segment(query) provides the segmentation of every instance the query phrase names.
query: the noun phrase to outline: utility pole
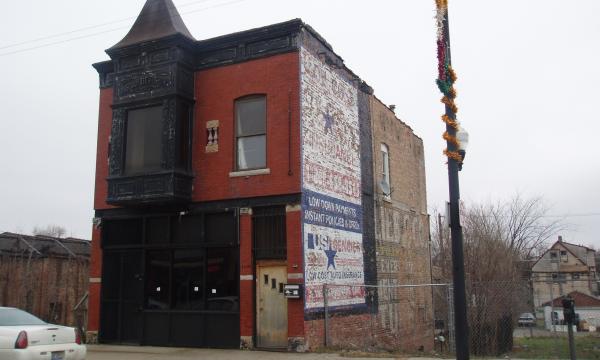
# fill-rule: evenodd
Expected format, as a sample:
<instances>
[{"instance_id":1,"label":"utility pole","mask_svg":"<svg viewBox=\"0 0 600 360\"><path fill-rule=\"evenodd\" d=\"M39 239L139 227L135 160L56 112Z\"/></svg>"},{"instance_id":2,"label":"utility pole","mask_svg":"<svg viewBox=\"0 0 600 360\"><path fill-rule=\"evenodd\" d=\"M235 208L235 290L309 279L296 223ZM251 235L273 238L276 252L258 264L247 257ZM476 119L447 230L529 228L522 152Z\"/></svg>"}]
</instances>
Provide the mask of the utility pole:
<instances>
[{"instance_id":1,"label":"utility pole","mask_svg":"<svg viewBox=\"0 0 600 360\"><path fill-rule=\"evenodd\" d=\"M568 328L569 347L570 353L570 360L576 360L575 348L573 330L573 326L575 318L575 304L573 299L569 296L565 296L562 300L563 310L563 316Z\"/></svg>"},{"instance_id":2,"label":"utility pole","mask_svg":"<svg viewBox=\"0 0 600 360\"><path fill-rule=\"evenodd\" d=\"M439 72L438 85L445 97L441 100L445 105L445 114L443 118L446 123L446 132L443 137L447 140L448 172L450 208L450 220L453 274L456 350L456 359L461 360L468 360L469 356L465 277L462 228L460 222L460 198L458 170L461 169L464 153L460 153L460 145L456 137L458 126L456 119L456 113L457 109L454 103L455 93L453 85L456 78L451 66L451 57L449 27L448 0L436 0L437 10L438 42L438 68Z\"/></svg>"}]
</instances>

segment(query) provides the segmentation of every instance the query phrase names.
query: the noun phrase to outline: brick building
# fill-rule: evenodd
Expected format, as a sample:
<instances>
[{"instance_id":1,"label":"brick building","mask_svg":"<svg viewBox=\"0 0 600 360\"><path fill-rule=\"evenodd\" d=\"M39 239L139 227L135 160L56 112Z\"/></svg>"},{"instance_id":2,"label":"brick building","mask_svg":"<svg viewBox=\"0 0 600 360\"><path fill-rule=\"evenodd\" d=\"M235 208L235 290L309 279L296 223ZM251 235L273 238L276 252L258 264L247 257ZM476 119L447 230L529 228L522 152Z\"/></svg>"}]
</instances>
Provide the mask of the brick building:
<instances>
[{"instance_id":1,"label":"brick building","mask_svg":"<svg viewBox=\"0 0 600 360\"><path fill-rule=\"evenodd\" d=\"M88 289L90 248L90 241L72 238L59 238L44 236L31 236L5 232L0 235L0 306L16 307L27 311L51 323L75 326L83 326L82 319L77 319L77 314L74 309L84 297Z\"/></svg>"},{"instance_id":2,"label":"brick building","mask_svg":"<svg viewBox=\"0 0 600 360\"><path fill-rule=\"evenodd\" d=\"M352 337L360 340L363 320L387 306L387 316L409 309L425 320L431 312L431 298L392 299L366 295L365 285L404 283L429 278L429 257L422 141L386 107L374 97L372 89L348 68L325 40L299 19L201 41L193 39L170 0L148 0L127 36L106 52L112 60L93 65L100 74L100 99L95 200L96 222L92 237L89 329L103 343L181 346L285 348L299 350L323 346L324 283L340 287L328 294L328 310L337 315L339 327L354 329ZM430 348L433 338L427 324L410 330L424 332L423 342L406 346ZM300 291L296 297L289 285L298 285ZM388 150L387 161L381 149L384 144Z\"/></svg>"}]
</instances>

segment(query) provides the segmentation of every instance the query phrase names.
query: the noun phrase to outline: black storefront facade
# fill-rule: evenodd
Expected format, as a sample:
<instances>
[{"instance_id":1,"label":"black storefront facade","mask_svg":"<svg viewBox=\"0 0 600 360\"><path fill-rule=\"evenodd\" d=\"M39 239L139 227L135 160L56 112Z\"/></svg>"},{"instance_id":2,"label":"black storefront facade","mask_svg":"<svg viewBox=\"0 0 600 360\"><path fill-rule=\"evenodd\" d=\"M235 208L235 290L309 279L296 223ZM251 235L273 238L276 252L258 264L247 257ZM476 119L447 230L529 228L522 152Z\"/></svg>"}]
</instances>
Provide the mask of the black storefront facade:
<instances>
[{"instance_id":1,"label":"black storefront facade","mask_svg":"<svg viewBox=\"0 0 600 360\"><path fill-rule=\"evenodd\" d=\"M132 344L166 346L239 347L239 250L237 213L236 209L227 211L187 213L147 213L143 216L128 214L112 217L108 215L103 217L102 232L103 264L102 268L101 317L99 339L102 343Z\"/></svg>"}]
</instances>

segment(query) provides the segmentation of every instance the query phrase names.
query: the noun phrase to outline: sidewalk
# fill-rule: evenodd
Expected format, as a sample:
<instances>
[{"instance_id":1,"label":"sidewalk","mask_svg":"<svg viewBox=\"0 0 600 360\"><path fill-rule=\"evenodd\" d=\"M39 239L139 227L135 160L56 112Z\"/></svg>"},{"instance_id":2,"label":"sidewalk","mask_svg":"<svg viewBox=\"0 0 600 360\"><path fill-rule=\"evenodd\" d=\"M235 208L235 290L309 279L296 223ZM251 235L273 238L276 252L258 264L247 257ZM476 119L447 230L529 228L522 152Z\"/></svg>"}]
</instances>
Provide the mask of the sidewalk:
<instances>
[{"instance_id":1,"label":"sidewalk","mask_svg":"<svg viewBox=\"0 0 600 360\"><path fill-rule=\"evenodd\" d=\"M383 357L378 357L375 355L366 357L343 356L333 353L295 353L279 352L206 349L175 348L124 346L87 345L88 353L87 360L157 360L161 359L176 360L202 359L211 360L253 360L251 359L264 360L295 359L300 360L343 359L362 360L385 359L418 360L433 360L433 358Z\"/></svg>"}]
</instances>

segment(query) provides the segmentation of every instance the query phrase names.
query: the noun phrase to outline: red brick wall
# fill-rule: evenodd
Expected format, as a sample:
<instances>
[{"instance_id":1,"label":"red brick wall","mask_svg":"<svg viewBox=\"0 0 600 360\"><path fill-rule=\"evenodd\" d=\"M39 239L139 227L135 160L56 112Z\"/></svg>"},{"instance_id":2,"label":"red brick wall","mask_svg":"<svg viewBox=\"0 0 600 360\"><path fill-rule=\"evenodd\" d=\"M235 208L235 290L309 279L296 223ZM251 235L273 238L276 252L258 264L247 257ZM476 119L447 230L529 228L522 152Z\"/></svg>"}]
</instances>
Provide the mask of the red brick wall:
<instances>
[{"instance_id":1,"label":"red brick wall","mask_svg":"<svg viewBox=\"0 0 600 360\"><path fill-rule=\"evenodd\" d=\"M254 329L254 295L253 291L254 281L252 281L253 272L252 263L252 216L249 214L242 214L240 217L240 276L249 280L240 280L240 336L252 336Z\"/></svg>"},{"instance_id":2,"label":"red brick wall","mask_svg":"<svg viewBox=\"0 0 600 360\"><path fill-rule=\"evenodd\" d=\"M193 154L193 167L195 174L193 200L200 201L273 195L300 192L299 97L299 55L295 52L202 71L196 73L195 84L196 103ZM271 171L270 175L264 175L230 178L228 174L234 170L235 139L234 134L234 99L253 94L265 94L267 98L267 166ZM206 154L205 149L207 141L206 124L208 120L219 120L219 129L218 152ZM288 139L288 113L291 109L291 131L292 140L290 145ZM292 176L288 174L289 169L288 158L290 148Z\"/></svg>"},{"instance_id":3,"label":"red brick wall","mask_svg":"<svg viewBox=\"0 0 600 360\"><path fill-rule=\"evenodd\" d=\"M112 114L113 88L100 89L100 95L98 127L95 186L94 205L94 209L102 209L111 208L112 206L106 204L106 199L108 187L106 179L108 175L108 147L112 123ZM97 331L99 327L100 295L101 283L89 283L88 312L88 331ZM100 230L94 227L92 234L92 244L90 266L90 278L100 278L102 265L102 252L100 246Z\"/></svg>"},{"instance_id":4,"label":"red brick wall","mask_svg":"<svg viewBox=\"0 0 600 360\"><path fill-rule=\"evenodd\" d=\"M99 327L100 295L101 284L97 282L90 282L89 285L88 308L88 331L98 331ZM97 279L101 277L102 261L102 251L100 247L100 230L94 226L92 233L92 243L90 265L89 277Z\"/></svg>"},{"instance_id":5,"label":"red brick wall","mask_svg":"<svg viewBox=\"0 0 600 360\"><path fill-rule=\"evenodd\" d=\"M331 315L328 321L329 331L329 346L334 346L338 344L347 349L364 349L369 347L370 336L369 329L369 325L371 321L369 314L347 316L337 315ZM325 334L325 325L323 319L306 321L305 326L306 336L305 334L307 349L314 350L324 346Z\"/></svg>"},{"instance_id":6,"label":"red brick wall","mask_svg":"<svg viewBox=\"0 0 600 360\"><path fill-rule=\"evenodd\" d=\"M99 209L112 208L106 202L107 192L108 188L106 179L108 175L108 155L109 139L111 131L112 121L112 114L113 88L100 89L100 96L97 146L96 169L94 204L94 209Z\"/></svg>"},{"instance_id":7,"label":"red brick wall","mask_svg":"<svg viewBox=\"0 0 600 360\"><path fill-rule=\"evenodd\" d=\"M296 277L303 276L303 258L301 232L301 215L300 206L292 208L288 207L286 215L287 251L288 279L288 283L293 284L303 284L303 278L296 278L290 279L290 277ZM304 337L304 307L302 299L290 299L288 302L288 337Z\"/></svg>"},{"instance_id":8,"label":"red brick wall","mask_svg":"<svg viewBox=\"0 0 600 360\"><path fill-rule=\"evenodd\" d=\"M193 170L196 176L194 182L193 201L203 201L295 193L300 192L299 95L299 54L294 52L227 66L200 71L195 74L195 83L196 99L193 147ZM270 175L230 178L228 174L234 170L234 99L252 94L265 94L267 98L267 166L271 171ZM112 207L106 204L108 167L108 145L112 121L112 106L113 88L100 89L100 98L94 206L95 209L103 209ZM219 129L218 152L206 154L205 149L207 143L206 124L210 120L219 120L220 124ZM289 144L289 111L291 111L291 144ZM291 167L292 175L287 174Z\"/></svg>"}]
</instances>

